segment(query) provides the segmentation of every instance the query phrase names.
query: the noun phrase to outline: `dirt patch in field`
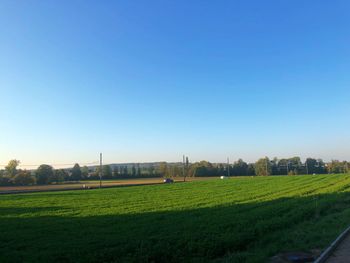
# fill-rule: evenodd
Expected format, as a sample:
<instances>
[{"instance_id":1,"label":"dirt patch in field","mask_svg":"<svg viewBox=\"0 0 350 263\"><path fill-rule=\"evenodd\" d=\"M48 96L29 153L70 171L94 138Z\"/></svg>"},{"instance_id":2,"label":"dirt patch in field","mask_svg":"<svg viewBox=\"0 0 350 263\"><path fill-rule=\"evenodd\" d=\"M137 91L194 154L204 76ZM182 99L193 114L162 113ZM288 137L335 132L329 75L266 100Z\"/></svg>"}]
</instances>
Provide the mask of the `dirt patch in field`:
<instances>
[{"instance_id":1,"label":"dirt patch in field","mask_svg":"<svg viewBox=\"0 0 350 263\"><path fill-rule=\"evenodd\" d=\"M99 188L101 182L97 181L80 181L82 182L70 183L59 184L45 185L21 186L6 186L0 187L0 194L23 193L33 192L52 191L76 190L91 189ZM141 178L139 179L130 179L110 180L102 181L102 188L116 187L121 186L146 185L155 184L163 184L163 178ZM195 181L202 180L215 179L213 177L207 178L209 177L198 177L196 178L187 178L186 181ZM178 182L183 182L183 178L177 178L173 181Z\"/></svg>"}]
</instances>

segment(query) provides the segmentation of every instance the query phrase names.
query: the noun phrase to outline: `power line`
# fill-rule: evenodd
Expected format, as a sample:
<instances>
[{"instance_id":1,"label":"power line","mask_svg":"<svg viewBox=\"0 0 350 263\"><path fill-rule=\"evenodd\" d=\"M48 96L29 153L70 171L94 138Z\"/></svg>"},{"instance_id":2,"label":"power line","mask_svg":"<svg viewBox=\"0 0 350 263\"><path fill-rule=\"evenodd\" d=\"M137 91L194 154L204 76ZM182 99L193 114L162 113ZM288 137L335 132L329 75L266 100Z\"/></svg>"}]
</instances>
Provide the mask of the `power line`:
<instances>
[{"instance_id":1,"label":"power line","mask_svg":"<svg viewBox=\"0 0 350 263\"><path fill-rule=\"evenodd\" d=\"M37 167L43 164L47 164L53 166L73 166L77 163L80 165L92 165L100 163L97 161L93 161L95 162L79 163L77 162L73 163L50 163L34 164L21 164L21 163L17 166L22 167ZM8 165L6 164L0 164L0 167L4 167Z\"/></svg>"}]
</instances>

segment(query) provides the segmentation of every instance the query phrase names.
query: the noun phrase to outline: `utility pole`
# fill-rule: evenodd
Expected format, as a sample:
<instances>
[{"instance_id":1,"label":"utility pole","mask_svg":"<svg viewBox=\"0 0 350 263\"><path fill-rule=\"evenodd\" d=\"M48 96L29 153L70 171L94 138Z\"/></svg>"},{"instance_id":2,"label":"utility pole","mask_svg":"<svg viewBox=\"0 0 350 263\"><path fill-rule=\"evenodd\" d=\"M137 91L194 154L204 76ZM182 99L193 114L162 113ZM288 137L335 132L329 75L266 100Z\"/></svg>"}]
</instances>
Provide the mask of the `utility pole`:
<instances>
[{"instance_id":1,"label":"utility pole","mask_svg":"<svg viewBox=\"0 0 350 263\"><path fill-rule=\"evenodd\" d=\"M102 186L102 153L100 153L100 172L99 170L100 183L99 188L103 187Z\"/></svg>"},{"instance_id":2,"label":"utility pole","mask_svg":"<svg viewBox=\"0 0 350 263\"><path fill-rule=\"evenodd\" d=\"M228 178L230 175L230 171L229 158L227 158L227 170Z\"/></svg>"},{"instance_id":3,"label":"utility pole","mask_svg":"<svg viewBox=\"0 0 350 263\"><path fill-rule=\"evenodd\" d=\"M306 170L307 174L309 174L308 169L308 165L307 158L305 162Z\"/></svg>"},{"instance_id":4,"label":"utility pole","mask_svg":"<svg viewBox=\"0 0 350 263\"><path fill-rule=\"evenodd\" d=\"M287 176L289 172L289 160L287 160L286 162L287 172Z\"/></svg>"},{"instance_id":5,"label":"utility pole","mask_svg":"<svg viewBox=\"0 0 350 263\"><path fill-rule=\"evenodd\" d=\"M189 173L189 161L188 156L186 156L185 161L185 177L187 177ZM191 175L192 177L195 175Z\"/></svg>"},{"instance_id":6,"label":"utility pole","mask_svg":"<svg viewBox=\"0 0 350 263\"><path fill-rule=\"evenodd\" d=\"M268 176L268 159L266 156L265 158L266 172L266 176Z\"/></svg>"},{"instance_id":7,"label":"utility pole","mask_svg":"<svg viewBox=\"0 0 350 263\"><path fill-rule=\"evenodd\" d=\"M183 168L182 166L183 170L183 174L184 182L186 181L185 172L185 155L183 155L183 160L182 164Z\"/></svg>"}]
</instances>

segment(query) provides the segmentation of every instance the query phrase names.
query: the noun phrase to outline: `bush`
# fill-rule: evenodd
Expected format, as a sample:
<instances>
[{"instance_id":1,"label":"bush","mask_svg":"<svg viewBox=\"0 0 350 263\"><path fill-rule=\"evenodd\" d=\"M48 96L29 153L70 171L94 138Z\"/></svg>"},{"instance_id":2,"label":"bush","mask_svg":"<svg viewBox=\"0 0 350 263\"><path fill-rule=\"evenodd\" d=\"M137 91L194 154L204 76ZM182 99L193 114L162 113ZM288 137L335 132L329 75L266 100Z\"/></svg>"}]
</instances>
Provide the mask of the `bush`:
<instances>
[{"instance_id":1,"label":"bush","mask_svg":"<svg viewBox=\"0 0 350 263\"><path fill-rule=\"evenodd\" d=\"M60 183L64 181L67 176L68 178L68 175L66 171L62 169L58 170L55 170L51 176L49 178L49 183Z\"/></svg>"},{"instance_id":2,"label":"bush","mask_svg":"<svg viewBox=\"0 0 350 263\"><path fill-rule=\"evenodd\" d=\"M12 185L12 183L9 177L3 176L1 174L0 179L0 186L7 186Z\"/></svg>"},{"instance_id":3,"label":"bush","mask_svg":"<svg viewBox=\"0 0 350 263\"><path fill-rule=\"evenodd\" d=\"M94 173L90 174L90 176L86 179L93 180L99 180L100 178L99 174L97 173Z\"/></svg>"},{"instance_id":4,"label":"bush","mask_svg":"<svg viewBox=\"0 0 350 263\"><path fill-rule=\"evenodd\" d=\"M35 177L30 174L30 172L24 171L21 172L15 175L15 177L13 179L14 184L19 185L31 185L35 184Z\"/></svg>"},{"instance_id":5,"label":"bush","mask_svg":"<svg viewBox=\"0 0 350 263\"><path fill-rule=\"evenodd\" d=\"M288 175L298 175L298 172L295 168L294 170L290 170L288 173Z\"/></svg>"}]
</instances>

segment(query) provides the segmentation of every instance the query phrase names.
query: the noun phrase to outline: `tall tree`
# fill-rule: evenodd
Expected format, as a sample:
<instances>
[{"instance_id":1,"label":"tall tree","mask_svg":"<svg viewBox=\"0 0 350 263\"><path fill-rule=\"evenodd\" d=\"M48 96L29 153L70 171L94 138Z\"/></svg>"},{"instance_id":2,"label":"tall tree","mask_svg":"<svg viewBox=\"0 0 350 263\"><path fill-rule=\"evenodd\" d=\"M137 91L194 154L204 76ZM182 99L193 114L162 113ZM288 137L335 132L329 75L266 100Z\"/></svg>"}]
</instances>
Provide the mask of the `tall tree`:
<instances>
[{"instance_id":1,"label":"tall tree","mask_svg":"<svg viewBox=\"0 0 350 263\"><path fill-rule=\"evenodd\" d=\"M271 165L271 174L274 175L280 175L279 170L278 163L278 159L279 158L275 157L270 161Z\"/></svg>"},{"instance_id":2,"label":"tall tree","mask_svg":"<svg viewBox=\"0 0 350 263\"><path fill-rule=\"evenodd\" d=\"M137 164L137 176L140 177L141 177L141 171L140 164Z\"/></svg>"},{"instance_id":3,"label":"tall tree","mask_svg":"<svg viewBox=\"0 0 350 263\"><path fill-rule=\"evenodd\" d=\"M83 166L81 169L81 175L83 179L87 179L89 175L89 168L87 166Z\"/></svg>"},{"instance_id":4,"label":"tall tree","mask_svg":"<svg viewBox=\"0 0 350 263\"><path fill-rule=\"evenodd\" d=\"M119 174L120 176L124 176L124 168L125 167L121 166L119 168Z\"/></svg>"},{"instance_id":5,"label":"tall tree","mask_svg":"<svg viewBox=\"0 0 350 263\"><path fill-rule=\"evenodd\" d=\"M255 168L253 163L249 163L248 166L247 171L247 175L251 176L255 176L256 175L255 172Z\"/></svg>"},{"instance_id":6,"label":"tall tree","mask_svg":"<svg viewBox=\"0 0 350 263\"><path fill-rule=\"evenodd\" d=\"M258 160L255 164L255 171L256 175L261 176L267 176L271 174L271 166L270 161L268 157L266 157Z\"/></svg>"},{"instance_id":7,"label":"tall tree","mask_svg":"<svg viewBox=\"0 0 350 263\"><path fill-rule=\"evenodd\" d=\"M301 161L300 157L296 157L298 156L294 157L288 159L289 163L289 170L293 172L293 174L298 174L302 172L303 170Z\"/></svg>"},{"instance_id":8,"label":"tall tree","mask_svg":"<svg viewBox=\"0 0 350 263\"><path fill-rule=\"evenodd\" d=\"M317 160L312 158L307 158L305 162L305 166L308 174L318 173L317 172Z\"/></svg>"},{"instance_id":9,"label":"tall tree","mask_svg":"<svg viewBox=\"0 0 350 263\"><path fill-rule=\"evenodd\" d=\"M247 175L248 169L248 164L241 159L240 159L234 163L232 169L232 175L240 176L245 175Z\"/></svg>"},{"instance_id":10,"label":"tall tree","mask_svg":"<svg viewBox=\"0 0 350 263\"><path fill-rule=\"evenodd\" d=\"M162 177L167 177L168 175L168 166L166 162L161 162L159 165L159 172Z\"/></svg>"},{"instance_id":11,"label":"tall tree","mask_svg":"<svg viewBox=\"0 0 350 263\"><path fill-rule=\"evenodd\" d=\"M54 171L52 167L52 166L44 164L43 164L39 166L35 173L36 177L37 184L48 184L50 181L54 176Z\"/></svg>"},{"instance_id":12,"label":"tall tree","mask_svg":"<svg viewBox=\"0 0 350 263\"><path fill-rule=\"evenodd\" d=\"M327 173L326 165L325 164L322 159L317 159L316 169L317 173L321 174L326 173Z\"/></svg>"},{"instance_id":13,"label":"tall tree","mask_svg":"<svg viewBox=\"0 0 350 263\"><path fill-rule=\"evenodd\" d=\"M128 167L125 165L123 169L123 176L128 177Z\"/></svg>"},{"instance_id":14,"label":"tall tree","mask_svg":"<svg viewBox=\"0 0 350 263\"><path fill-rule=\"evenodd\" d=\"M132 176L135 177L136 175L136 168L134 164L132 166Z\"/></svg>"},{"instance_id":15,"label":"tall tree","mask_svg":"<svg viewBox=\"0 0 350 263\"><path fill-rule=\"evenodd\" d=\"M175 177L180 177L182 174L182 170L181 166L180 166L176 164L173 166L173 173Z\"/></svg>"},{"instance_id":16,"label":"tall tree","mask_svg":"<svg viewBox=\"0 0 350 263\"><path fill-rule=\"evenodd\" d=\"M54 177L56 182L60 182L64 181L69 180L69 173L64 169L59 169L55 170L55 172Z\"/></svg>"},{"instance_id":17,"label":"tall tree","mask_svg":"<svg viewBox=\"0 0 350 263\"><path fill-rule=\"evenodd\" d=\"M119 176L119 170L118 166L114 166L113 171L113 177L116 178Z\"/></svg>"},{"instance_id":18,"label":"tall tree","mask_svg":"<svg viewBox=\"0 0 350 263\"><path fill-rule=\"evenodd\" d=\"M327 169L329 173L346 173L348 170L348 163L345 161L341 162L337 160L332 160L331 162L327 164Z\"/></svg>"},{"instance_id":19,"label":"tall tree","mask_svg":"<svg viewBox=\"0 0 350 263\"><path fill-rule=\"evenodd\" d=\"M81 169L78 163L76 163L73 167L71 171L71 180L74 181L78 181L82 179L82 174Z\"/></svg>"},{"instance_id":20,"label":"tall tree","mask_svg":"<svg viewBox=\"0 0 350 263\"><path fill-rule=\"evenodd\" d=\"M227 175L225 171L225 167L221 162L220 165L219 163L217 167L218 175L221 176L225 176Z\"/></svg>"},{"instance_id":21,"label":"tall tree","mask_svg":"<svg viewBox=\"0 0 350 263\"><path fill-rule=\"evenodd\" d=\"M149 176L153 176L155 171L155 169L152 163L148 168L148 172Z\"/></svg>"},{"instance_id":22,"label":"tall tree","mask_svg":"<svg viewBox=\"0 0 350 263\"><path fill-rule=\"evenodd\" d=\"M278 174L282 175L284 175L282 174L287 175L290 170L289 163L289 159L282 159L278 160Z\"/></svg>"},{"instance_id":23,"label":"tall tree","mask_svg":"<svg viewBox=\"0 0 350 263\"><path fill-rule=\"evenodd\" d=\"M110 166L108 165L103 165L102 170L102 178L105 179L111 179L112 177L112 171Z\"/></svg>"},{"instance_id":24,"label":"tall tree","mask_svg":"<svg viewBox=\"0 0 350 263\"><path fill-rule=\"evenodd\" d=\"M5 167L5 171L6 175L10 177L14 177L15 176L17 172L17 168L20 163L20 161L15 159L8 161L7 167L6 165Z\"/></svg>"},{"instance_id":25,"label":"tall tree","mask_svg":"<svg viewBox=\"0 0 350 263\"><path fill-rule=\"evenodd\" d=\"M194 163L190 166L188 177L189 176L200 176L204 177L209 176L214 176L217 174L217 170L210 162L206 161L202 161Z\"/></svg>"}]
</instances>

